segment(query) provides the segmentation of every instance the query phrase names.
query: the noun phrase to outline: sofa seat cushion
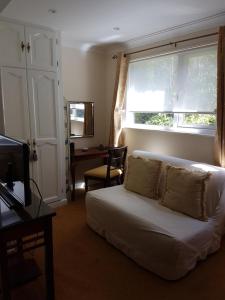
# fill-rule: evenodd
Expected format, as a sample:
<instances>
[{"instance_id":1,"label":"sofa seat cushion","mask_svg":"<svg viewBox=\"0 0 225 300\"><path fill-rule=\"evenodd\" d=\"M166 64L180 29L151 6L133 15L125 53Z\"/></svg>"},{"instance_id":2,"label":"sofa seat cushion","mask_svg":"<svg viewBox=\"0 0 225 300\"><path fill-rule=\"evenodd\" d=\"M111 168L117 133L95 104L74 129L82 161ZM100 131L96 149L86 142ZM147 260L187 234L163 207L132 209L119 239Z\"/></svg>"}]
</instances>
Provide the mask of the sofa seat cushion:
<instances>
[{"instance_id":1,"label":"sofa seat cushion","mask_svg":"<svg viewBox=\"0 0 225 300\"><path fill-rule=\"evenodd\" d=\"M89 170L84 173L84 176L94 177L101 178L106 178L107 170L107 165L103 165L105 166L102 166ZM111 167L110 173L110 177L112 178L118 176L120 176L122 174L122 170Z\"/></svg>"},{"instance_id":2,"label":"sofa seat cushion","mask_svg":"<svg viewBox=\"0 0 225 300\"><path fill-rule=\"evenodd\" d=\"M221 234L224 222L224 214L221 213L220 219L213 218L209 218L208 222L203 222L180 213L163 206L159 202L154 200L127 190L122 185L93 191L87 193L86 198L87 220L88 225L107 240L140 265L166 279L174 280L182 277L190 270L194 268L199 259L205 259L208 254L217 250L220 246Z\"/></svg>"}]
</instances>

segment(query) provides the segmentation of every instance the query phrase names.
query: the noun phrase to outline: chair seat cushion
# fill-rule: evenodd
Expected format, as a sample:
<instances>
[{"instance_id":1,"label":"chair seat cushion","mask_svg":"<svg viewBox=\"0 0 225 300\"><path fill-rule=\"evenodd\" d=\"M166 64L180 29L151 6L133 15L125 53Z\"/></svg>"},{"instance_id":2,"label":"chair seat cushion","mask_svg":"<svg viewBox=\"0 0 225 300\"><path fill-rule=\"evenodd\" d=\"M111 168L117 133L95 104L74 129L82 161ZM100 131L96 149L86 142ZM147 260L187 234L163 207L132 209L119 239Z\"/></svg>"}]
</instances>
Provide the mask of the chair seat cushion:
<instances>
[{"instance_id":1,"label":"chair seat cushion","mask_svg":"<svg viewBox=\"0 0 225 300\"><path fill-rule=\"evenodd\" d=\"M107 170L107 165L104 165L87 171L84 174L85 177L93 177L102 178L102 179L106 178ZM122 174L122 170L120 169L116 169L112 167L111 166L110 177L112 178L118 176L120 176Z\"/></svg>"}]
</instances>

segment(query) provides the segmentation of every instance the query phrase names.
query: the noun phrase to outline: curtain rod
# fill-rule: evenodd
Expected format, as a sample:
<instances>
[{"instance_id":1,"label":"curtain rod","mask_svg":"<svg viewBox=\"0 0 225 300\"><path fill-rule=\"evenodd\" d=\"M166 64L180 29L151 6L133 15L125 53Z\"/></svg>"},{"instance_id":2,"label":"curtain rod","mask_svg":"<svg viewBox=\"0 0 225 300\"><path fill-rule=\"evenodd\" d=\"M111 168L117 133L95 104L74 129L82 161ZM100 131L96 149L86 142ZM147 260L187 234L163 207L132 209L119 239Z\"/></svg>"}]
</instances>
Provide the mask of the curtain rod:
<instances>
[{"instance_id":1,"label":"curtain rod","mask_svg":"<svg viewBox=\"0 0 225 300\"><path fill-rule=\"evenodd\" d=\"M133 52L125 53L124 56L132 55L135 54L151 50L167 46L174 45L176 47L177 44L180 43L185 42L202 38L218 35L218 32L214 32L214 33L207 34L196 37L189 38L172 42L170 42L160 45L144 49L135 51ZM115 55L111 58L116 59L117 57L117 55Z\"/></svg>"}]
</instances>

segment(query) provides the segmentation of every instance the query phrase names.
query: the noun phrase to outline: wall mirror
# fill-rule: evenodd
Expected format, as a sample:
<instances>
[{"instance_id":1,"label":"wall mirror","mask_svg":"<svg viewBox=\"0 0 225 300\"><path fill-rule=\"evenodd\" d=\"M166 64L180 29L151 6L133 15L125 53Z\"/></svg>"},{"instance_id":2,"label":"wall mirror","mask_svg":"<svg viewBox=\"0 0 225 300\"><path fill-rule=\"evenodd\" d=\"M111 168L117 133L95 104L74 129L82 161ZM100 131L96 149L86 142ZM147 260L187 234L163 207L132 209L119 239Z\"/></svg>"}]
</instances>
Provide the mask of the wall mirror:
<instances>
[{"instance_id":1,"label":"wall mirror","mask_svg":"<svg viewBox=\"0 0 225 300\"><path fill-rule=\"evenodd\" d=\"M68 110L69 128L69 132L70 138L87 137L95 136L94 135L94 103L92 102L85 102L77 101L79 102L73 101L75 102L69 102L68 105Z\"/></svg>"}]
</instances>

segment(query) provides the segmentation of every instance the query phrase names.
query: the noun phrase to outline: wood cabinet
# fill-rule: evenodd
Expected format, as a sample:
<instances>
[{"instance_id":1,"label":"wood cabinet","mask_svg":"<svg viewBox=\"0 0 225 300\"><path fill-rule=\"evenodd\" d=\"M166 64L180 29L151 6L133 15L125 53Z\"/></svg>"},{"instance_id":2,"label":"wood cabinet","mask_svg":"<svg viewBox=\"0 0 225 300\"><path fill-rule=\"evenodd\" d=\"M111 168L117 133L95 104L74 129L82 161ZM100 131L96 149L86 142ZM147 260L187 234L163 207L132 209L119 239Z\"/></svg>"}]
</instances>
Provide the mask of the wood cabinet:
<instances>
[{"instance_id":1,"label":"wood cabinet","mask_svg":"<svg viewBox=\"0 0 225 300\"><path fill-rule=\"evenodd\" d=\"M1 118L3 133L9 136L20 140L26 143L30 138L29 109L27 87L27 78L25 69L15 68L2 67L0 71L1 71L1 96L0 94L3 110L3 118Z\"/></svg>"},{"instance_id":2,"label":"wood cabinet","mask_svg":"<svg viewBox=\"0 0 225 300\"><path fill-rule=\"evenodd\" d=\"M48 30L41 29L37 27L29 26L25 27L23 25L0 21L0 65L3 66L22 67L26 67L30 69L38 69L48 71L57 71L57 64L56 51L57 37L56 32Z\"/></svg>"},{"instance_id":3,"label":"wood cabinet","mask_svg":"<svg viewBox=\"0 0 225 300\"><path fill-rule=\"evenodd\" d=\"M60 194L60 162L62 159L60 154L59 135L59 111L58 113L59 103L57 94L58 84L57 74L53 72L49 72L33 70L28 70L28 83L30 110L31 133L32 139L32 146L37 155L38 160L33 163L33 174L43 194L45 199L52 202L57 199L57 195Z\"/></svg>"},{"instance_id":4,"label":"wood cabinet","mask_svg":"<svg viewBox=\"0 0 225 300\"><path fill-rule=\"evenodd\" d=\"M2 66L25 67L26 65L26 56L25 51L26 53L25 44L25 34L24 27L23 25L0 21L0 65Z\"/></svg>"},{"instance_id":5,"label":"wood cabinet","mask_svg":"<svg viewBox=\"0 0 225 300\"><path fill-rule=\"evenodd\" d=\"M0 114L0 128L3 134L29 143L32 157L32 153L37 155L37 160L31 160L30 170L31 177L35 179L39 186L45 201L52 202L64 198L65 190L63 175L64 173L62 161L64 161L63 151L64 147L64 140L60 130L63 127L61 113L63 114L63 103L59 92L60 80L59 71L57 65L57 34L53 31L31 26L27 27L0 21L0 28ZM8 52L5 45L9 45L13 50ZM21 46L22 41L25 46L23 50Z\"/></svg>"},{"instance_id":6,"label":"wood cabinet","mask_svg":"<svg viewBox=\"0 0 225 300\"><path fill-rule=\"evenodd\" d=\"M33 27L26 27L25 31L26 41L26 47L27 67L31 69L39 69L47 71L56 71L57 69L56 47L57 41L56 33L54 32L41 29Z\"/></svg>"}]
</instances>

